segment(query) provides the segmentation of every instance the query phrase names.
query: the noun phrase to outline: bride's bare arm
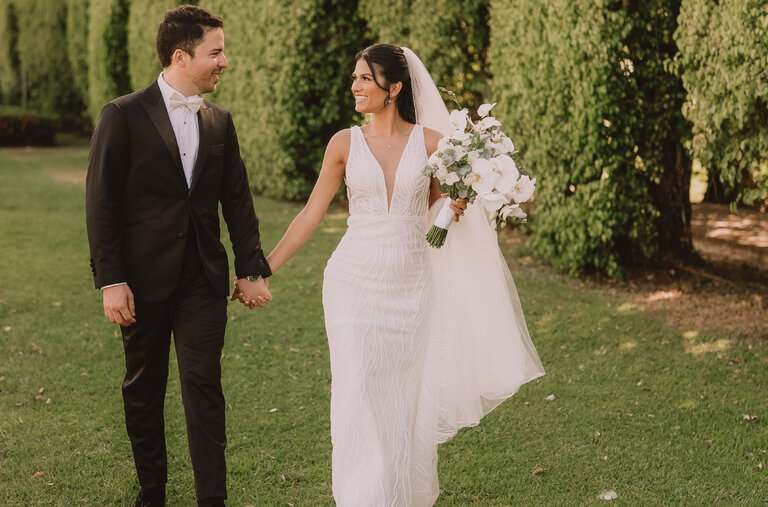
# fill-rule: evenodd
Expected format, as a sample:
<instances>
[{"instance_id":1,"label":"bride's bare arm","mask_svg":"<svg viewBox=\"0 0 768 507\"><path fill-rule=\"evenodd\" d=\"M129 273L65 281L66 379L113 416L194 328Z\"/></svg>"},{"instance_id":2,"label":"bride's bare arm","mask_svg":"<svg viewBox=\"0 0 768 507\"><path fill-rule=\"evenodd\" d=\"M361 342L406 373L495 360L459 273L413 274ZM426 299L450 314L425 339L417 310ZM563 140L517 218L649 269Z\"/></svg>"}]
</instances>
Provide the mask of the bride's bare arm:
<instances>
[{"instance_id":1,"label":"bride's bare arm","mask_svg":"<svg viewBox=\"0 0 768 507\"><path fill-rule=\"evenodd\" d=\"M321 170L313 190L305 206L294 219L280 241L267 258L271 271L274 273L298 251L314 232L324 216L343 179L350 145L350 132L348 128L335 134L328 144L324 157Z\"/></svg>"},{"instance_id":2,"label":"bride's bare arm","mask_svg":"<svg viewBox=\"0 0 768 507\"><path fill-rule=\"evenodd\" d=\"M432 129L424 128L424 133L425 145L428 157L436 151L439 140L443 137L441 133ZM438 180L433 177L430 182L429 205L430 207L444 195L440 192ZM451 208L454 212L453 221L459 221L459 218L463 213L467 206L467 201L463 199L452 200Z\"/></svg>"}]
</instances>

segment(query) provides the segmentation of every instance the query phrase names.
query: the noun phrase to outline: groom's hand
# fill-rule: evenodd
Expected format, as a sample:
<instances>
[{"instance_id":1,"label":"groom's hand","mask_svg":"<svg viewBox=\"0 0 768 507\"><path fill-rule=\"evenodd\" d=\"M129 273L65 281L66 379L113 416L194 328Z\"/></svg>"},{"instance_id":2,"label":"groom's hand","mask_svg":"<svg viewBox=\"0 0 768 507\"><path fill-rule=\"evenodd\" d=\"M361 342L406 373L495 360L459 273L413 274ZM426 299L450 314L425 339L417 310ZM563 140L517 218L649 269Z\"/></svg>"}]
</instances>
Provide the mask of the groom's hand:
<instances>
[{"instance_id":1,"label":"groom's hand","mask_svg":"<svg viewBox=\"0 0 768 507\"><path fill-rule=\"evenodd\" d=\"M105 316L112 322L124 326L128 326L136 322L135 315L135 305L134 296L127 284L122 284L102 289L103 299L103 304Z\"/></svg>"},{"instance_id":2,"label":"groom's hand","mask_svg":"<svg viewBox=\"0 0 768 507\"><path fill-rule=\"evenodd\" d=\"M267 288L268 283L267 279L262 278L254 282L249 281L246 279L235 279L235 288L232 295L231 300L237 299L246 306L251 309L258 307L263 308L267 302L273 299Z\"/></svg>"}]
</instances>

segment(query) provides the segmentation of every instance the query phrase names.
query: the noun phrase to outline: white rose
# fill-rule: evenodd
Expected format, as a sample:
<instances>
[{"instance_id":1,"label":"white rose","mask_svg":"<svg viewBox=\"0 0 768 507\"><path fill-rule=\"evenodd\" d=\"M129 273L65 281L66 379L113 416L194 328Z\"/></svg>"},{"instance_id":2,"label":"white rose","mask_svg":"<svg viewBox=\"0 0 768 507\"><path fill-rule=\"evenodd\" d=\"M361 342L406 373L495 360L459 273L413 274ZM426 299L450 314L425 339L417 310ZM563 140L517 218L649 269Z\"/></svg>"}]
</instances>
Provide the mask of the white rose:
<instances>
[{"instance_id":1,"label":"white rose","mask_svg":"<svg viewBox=\"0 0 768 507\"><path fill-rule=\"evenodd\" d=\"M445 183L446 180L448 176L448 172L445 166L439 166L437 170L435 171L434 175L435 179L436 177L440 183Z\"/></svg>"},{"instance_id":2,"label":"white rose","mask_svg":"<svg viewBox=\"0 0 768 507\"><path fill-rule=\"evenodd\" d=\"M535 188L535 179L531 180L528 176L524 175L519 178L519 179L513 186L509 194L515 202L520 203L527 201L533 195Z\"/></svg>"},{"instance_id":3,"label":"white rose","mask_svg":"<svg viewBox=\"0 0 768 507\"><path fill-rule=\"evenodd\" d=\"M480 195L488 193L492 191L497 181L500 177L500 173L496 171L495 165L489 160L480 158L472 165L472 172L477 175L477 180L472 183L472 188Z\"/></svg>"},{"instance_id":4,"label":"white rose","mask_svg":"<svg viewBox=\"0 0 768 507\"><path fill-rule=\"evenodd\" d=\"M508 149L507 148L504 144L500 143L490 142L490 141L485 144L486 149L490 149L495 152L493 153L500 154L504 154L508 153Z\"/></svg>"},{"instance_id":5,"label":"white rose","mask_svg":"<svg viewBox=\"0 0 768 507\"><path fill-rule=\"evenodd\" d=\"M457 173L453 172L449 172L446 177L445 180L445 184L450 185L452 185L460 180L460 178Z\"/></svg>"},{"instance_id":6,"label":"white rose","mask_svg":"<svg viewBox=\"0 0 768 507\"><path fill-rule=\"evenodd\" d=\"M483 104L478 108L477 112L479 117L484 118L496 104L497 103L492 103L494 104Z\"/></svg>"},{"instance_id":7,"label":"white rose","mask_svg":"<svg viewBox=\"0 0 768 507\"><path fill-rule=\"evenodd\" d=\"M465 108L461 110L454 110L450 112L449 120L451 127L455 130L462 131L466 130L468 122L468 112Z\"/></svg>"},{"instance_id":8,"label":"white rose","mask_svg":"<svg viewBox=\"0 0 768 507\"><path fill-rule=\"evenodd\" d=\"M438 141L437 151L445 151L445 150L453 147L453 145L448 137L443 137Z\"/></svg>"},{"instance_id":9,"label":"white rose","mask_svg":"<svg viewBox=\"0 0 768 507\"><path fill-rule=\"evenodd\" d=\"M461 144L466 144L466 141L471 140L471 133L463 131L456 131L451 134L451 139Z\"/></svg>"},{"instance_id":10,"label":"white rose","mask_svg":"<svg viewBox=\"0 0 768 507\"><path fill-rule=\"evenodd\" d=\"M504 144L509 152L513 152L515 151L515 147L512 141L509 137L504 136L502 140L502 144Z\"/></svg>"}]
</instances>

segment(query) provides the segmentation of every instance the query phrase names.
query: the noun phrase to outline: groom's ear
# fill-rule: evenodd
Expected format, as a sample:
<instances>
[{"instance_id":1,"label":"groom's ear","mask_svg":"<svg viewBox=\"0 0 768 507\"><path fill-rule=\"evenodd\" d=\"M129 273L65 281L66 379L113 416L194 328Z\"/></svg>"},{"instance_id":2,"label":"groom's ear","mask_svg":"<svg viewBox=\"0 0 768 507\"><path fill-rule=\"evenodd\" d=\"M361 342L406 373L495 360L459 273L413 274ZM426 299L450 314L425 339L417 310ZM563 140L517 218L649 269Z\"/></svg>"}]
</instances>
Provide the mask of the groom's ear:
<instances>
[{"instance_id":1,"label":"groom's ear","mask_svg":"<svg viewBox=\"0 0 768 507\"><path fill-rule=\"evenodd\" d=\"M183 50L179 48L174 50L171 56L171 60L172 64L184 66L190 59L190 55Z\"/></svg>"}]
</instances>

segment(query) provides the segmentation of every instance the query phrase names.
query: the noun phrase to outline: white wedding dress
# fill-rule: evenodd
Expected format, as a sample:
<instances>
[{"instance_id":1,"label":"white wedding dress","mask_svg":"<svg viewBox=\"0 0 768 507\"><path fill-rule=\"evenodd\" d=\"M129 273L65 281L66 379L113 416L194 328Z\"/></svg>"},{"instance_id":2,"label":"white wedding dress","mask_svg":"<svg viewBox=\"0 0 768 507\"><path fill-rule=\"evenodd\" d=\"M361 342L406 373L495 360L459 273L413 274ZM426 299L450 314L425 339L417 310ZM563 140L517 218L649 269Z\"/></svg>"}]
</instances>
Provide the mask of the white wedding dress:
<instances>
[{"instance_id":1,"label":"white wedding dress","mask_svg":"<svg viewBox=\"0 0 768 507\"><path fill-rule=\"evenodd\" d=\"M330 352L332 377L331 398L332 474L334 500L342 507L401 507L433 505L439 493L437 478L437 444L451 438L459 428L473 425L526 382L545 373L528 335L511 277L496 243L496 237L482 211L471 206L464 218L452 227L445 246L438 251L427 246L429 178L422 174L427 158L422 126L414 126L397 168L391 202L388 206L384 176L359 127L353 127L345 177L349 196L348 229L328 263L323 284L323 301Z\"/></svg>"}]
</instances>

